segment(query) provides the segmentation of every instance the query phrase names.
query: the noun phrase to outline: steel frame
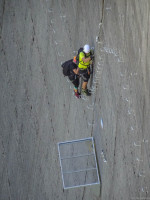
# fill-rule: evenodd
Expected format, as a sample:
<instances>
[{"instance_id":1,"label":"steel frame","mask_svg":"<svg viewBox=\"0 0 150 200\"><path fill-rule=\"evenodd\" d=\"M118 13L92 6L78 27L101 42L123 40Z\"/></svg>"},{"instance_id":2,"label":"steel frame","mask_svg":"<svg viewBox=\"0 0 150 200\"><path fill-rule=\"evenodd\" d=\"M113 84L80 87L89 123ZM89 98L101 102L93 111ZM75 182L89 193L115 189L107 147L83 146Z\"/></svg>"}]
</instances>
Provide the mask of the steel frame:
<instances>
[{"instance_id":1,"label":"steel frame","mask_svg":"<svg viewBox=\"0 0 150 200\"><path fill-rule=\"evenodd\" d=\"M86 138L77 140L68 141L64 142L61 142L57 144L58 146L59 159L60 163L61 173L62 176L63 188L66 189L81 187L94 185L99 184L100 184L99 174L98 169L96 157L95 150L94 141L93 137L88 137L90 138ZM68 174L81 172L85 171L89 171L91 170L96 170L97 174L97 177L98 181L94 183L88 184L79 185L67 187L65 185L64 178L64 174ZM70 157L72 156L66 157L61 157L60 146L60 145L64 144L73 143L86 141L88 140L92 141L92 147L93 153L89 154L85 154L74 156ZM64 172L63 170L62 163L61 161L67 159L76 158L81 157L90 156L93 155L95 159L95 163L96 167L94 168L90 168L84 169L73 171Z\"/></svg>"}]
</instances>

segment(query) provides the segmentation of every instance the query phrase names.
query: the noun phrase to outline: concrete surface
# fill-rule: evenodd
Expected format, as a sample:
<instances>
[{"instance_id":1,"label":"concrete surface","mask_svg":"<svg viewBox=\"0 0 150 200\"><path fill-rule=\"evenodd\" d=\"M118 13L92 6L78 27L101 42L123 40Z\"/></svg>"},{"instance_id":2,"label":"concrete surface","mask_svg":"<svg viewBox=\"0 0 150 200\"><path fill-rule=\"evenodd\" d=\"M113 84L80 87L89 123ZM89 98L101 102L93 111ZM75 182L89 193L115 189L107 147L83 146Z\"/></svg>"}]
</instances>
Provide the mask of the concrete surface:
<instances>
[{"instance_id":1,"label":"concrete surface","mask_svg":"<svg viewBox=\"0 0 150 200\"><path fill-rule=\"evenodd\" d=\"M150 108L150 29L150 0L145 0L77 0L0 0L0 128L0 200L64 200L100 200L113 200L146 199L150 198ZM63 190L58 155L57 143L63 141L91 137L95 137L97 156L101 178L101 185L85 187L67 190ZM77 100L73 95L72 85L63 77L60 65L64 61L73 57L78 48L88 42L95 50L95 59L94 74L89 83L93 91L91 97Z\"/></svg>"}]
</instances>

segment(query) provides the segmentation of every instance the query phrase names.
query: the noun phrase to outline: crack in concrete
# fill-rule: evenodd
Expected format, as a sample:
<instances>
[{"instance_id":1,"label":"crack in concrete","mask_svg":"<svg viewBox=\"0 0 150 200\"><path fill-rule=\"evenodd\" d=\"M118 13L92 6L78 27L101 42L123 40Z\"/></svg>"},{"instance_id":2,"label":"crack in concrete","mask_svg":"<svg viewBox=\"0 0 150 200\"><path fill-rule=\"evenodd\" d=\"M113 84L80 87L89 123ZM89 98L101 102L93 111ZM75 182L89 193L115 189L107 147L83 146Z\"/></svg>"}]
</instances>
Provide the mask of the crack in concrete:
<instances>
[{"instance_id":1,"label":"crack in concrete","mask_svg":"<svg viewBox=\"0 0 150 200\"><path fill-rule=\"evenodd\" d=\"M4 0L3 7L3 14L1 15L4 15L5 9L5 0Z\"/></svg>"},{"instance_id":2,"label":"crack in concrete","mask_svg":"<svg viewBox=\"0 0 150 200\"><path fill-rule=\"evenodd\" d=\"M2 33L3 21L5 9L5 0L3 2L2 15L1 19L2 18L0 29L0 40L2 36L1 35Z\"/></svg>"},{"instance_id":3,"label":"crack in concrete","mask_svg":"<svg viewBox=\"0 0 150 200\"><path fill-rule=\"evenodd\" d=\"M82 200L84 200L85 192L85 186L83 192Z\"/></svg>"},{"instance_id":4,"label":"crack in concrete","mask_svg":"<svg viewBox=\"0 0 150 200\"><path fill-rule=\"evenodd\" d=\"M150 19L149 21L150 17L150 9L148 9L148 16L147 23L147 27L149 27L149 23ZM149 42L148 44L149 35L149 31L147 31L147 48L148 50L148 46ZM149 7L150 7L149 3L148 6Z\"/></svg>"},{"instance_id":5,"label":"crack in concrete","mask_svg":"<svg viewBox=\"0 0 150 200\"><path fill-rule=\"evenodd\" d=\"M102 0L102 16L100 22L102 25L104 18L104 8L105 0ZM91 136L91 138L93 134L93 130L94 118L94 109L93 112L93 118L92 123ZM101 28L100 28L98 36L98 41L100 41L100 32ZM96 100L96 96L95 94L94 104L95 106ZM95 62L92 64L95 65ZM96 88L97 90L97 86L96 84Z\"/></svg>"},{"instance_id":6,"label":"crack in concrete","mask_svg":"<svg viewBox=\"0 0 150 200\"><path fill-rule=\"evenodd\" d=\"M105 0L102 0L102 14L101 23L103 23L104 15L104 6Z\"/></svg>"},{"instance_id":7,"label":"crack in concrete","mask_svg":"<svg viewBox=\"0 0 150 200\"><path fill-rule=\"evenodd\" d=\"M96 146L94 145L95 150L95 154L97 162L97 168L99 175L100 188L99 191L99 200L100 200L102 193L102 181L101 177L100 168L98 162L99 158L98 160L97 150L96 152ZM94 142L95 144L95 141Z\"/></svg>"},{"instance_id":8,"label":"crack in concrete","mask_svg":"<svg viewBox=\"0 0 150 200\"><path fill-rule=\"evenodd\" d=\"M97 167L99 175L100 184L100 188L99 197L98 197L100 200L102 193L102 187L101 183L102 183L101 179L101 175L99 165L98 163ZM102 16L100 22L102 25L104 18L104 6L105 0L102 0ZM92 125L91 134L91 138L93 136L94 122L94 114L95 110L93 108L93 116ZM98 41L100 41L100 35L101 29L100 27L98 37ZM98 158L96 149L95 148L95 152L97 160L98 162ZM96 94L94 100L94 106L96 103ZM84 197L85 192L84 190L83 197ZM97 84L96 86L96 91L97 89ZM94 65L96 64L94 63L93 63ZM83 198L81 199L83 200Z\"/></svg>"}]
</instances>

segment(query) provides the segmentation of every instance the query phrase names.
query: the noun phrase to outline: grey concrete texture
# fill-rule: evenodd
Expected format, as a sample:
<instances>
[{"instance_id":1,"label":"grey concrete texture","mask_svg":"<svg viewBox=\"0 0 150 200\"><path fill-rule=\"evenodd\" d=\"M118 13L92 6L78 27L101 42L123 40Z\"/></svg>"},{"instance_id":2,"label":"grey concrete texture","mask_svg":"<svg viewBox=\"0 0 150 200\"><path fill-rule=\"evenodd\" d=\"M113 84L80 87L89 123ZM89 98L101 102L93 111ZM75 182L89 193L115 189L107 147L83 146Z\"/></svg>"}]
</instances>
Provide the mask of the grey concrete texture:
<instances>
[{"instance_id":1,"label":"grey concrete texture","mask_svg":"<svg viewBox=\"0 0 150 200\"><path fill-rule=\"evenodd\" d=\"M0 0L0 128L0 200L63 200L81 200L109 200L150 199L150 109L150 0L145 0L69 0ZM84 138L94 136L101 181L101 185L83 187L67 190L63 190L57 144L59 142ZM61 63L73 57L78 49L87 43L95 48L95 55L94 72L90 79L88 87L92 88L92 96L80 99L76 99L73 95L73 85L62 75Z\"/></svg>"}]
</instances>

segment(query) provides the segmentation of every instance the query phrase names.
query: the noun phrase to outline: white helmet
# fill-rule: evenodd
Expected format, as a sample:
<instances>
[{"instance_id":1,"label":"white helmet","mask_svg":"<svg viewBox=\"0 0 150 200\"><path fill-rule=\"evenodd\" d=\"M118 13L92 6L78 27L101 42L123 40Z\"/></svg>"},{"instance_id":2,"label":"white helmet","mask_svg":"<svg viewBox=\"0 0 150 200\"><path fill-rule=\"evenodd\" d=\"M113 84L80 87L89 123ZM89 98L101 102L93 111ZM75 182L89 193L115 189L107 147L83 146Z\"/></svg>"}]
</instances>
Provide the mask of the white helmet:
<instances>
[{"instance_id":1,"label":"white helmet","mask_svg":"<svg viewBox=\"0 0 150 200\"><path fill-rule=\"evenodd\" d=\"M90 51L90 47L87 43L85 46L84 44L84 51L85 53L89 53Z\"/></svg>"}]
</instances>

